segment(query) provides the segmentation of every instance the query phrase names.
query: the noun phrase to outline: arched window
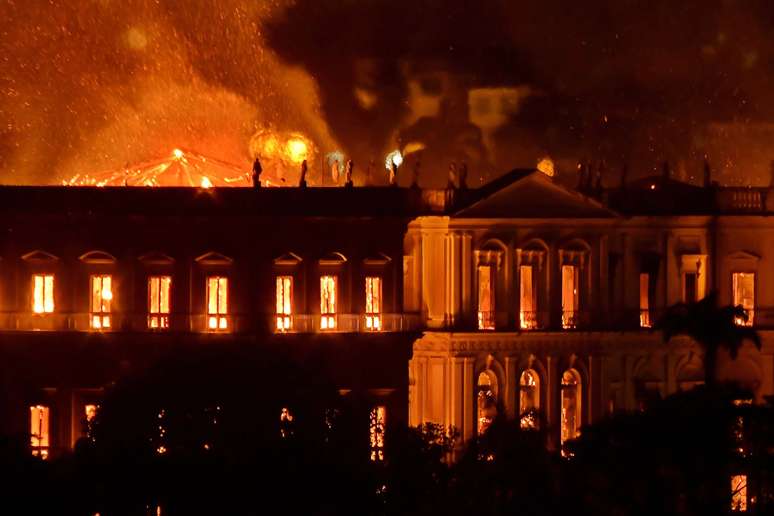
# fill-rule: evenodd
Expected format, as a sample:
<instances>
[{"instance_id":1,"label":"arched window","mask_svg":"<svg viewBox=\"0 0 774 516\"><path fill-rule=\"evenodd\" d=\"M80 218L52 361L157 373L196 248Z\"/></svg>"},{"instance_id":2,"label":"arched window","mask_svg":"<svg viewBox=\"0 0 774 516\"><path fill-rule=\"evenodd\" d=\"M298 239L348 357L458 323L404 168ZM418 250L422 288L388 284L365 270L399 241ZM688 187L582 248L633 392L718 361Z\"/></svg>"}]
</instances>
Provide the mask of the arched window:
<instances>
[{"instance_id":1,"label":"arched window","mask_svg":"<svg viewBox=\"0 0 774 516\"><path fill-rule=\"evenodd\" d=\"M561 391L561 443L577 438L580 434L581 418L581 382L579 373L574 369L568 369L562 374Z\"/></svg>"},{"instance_id":2,"label":"arched window","mask_svg":"<svg viewBox=\"0 0 774 516\"><path fill-rule=\"evenodd\" d=\"M478 435L482 435L489 427L497 414L497 392L496 382L494 375L491 371L484 371L479 374L477 385L477 429Z\"/></svg>"},{"instance_id":3,"label":"arched window","mask_svg":"<svg viewBox=\"0 0 774 516\"><path fill-rule=\"evenodd\" d=\"M536 371L532 369L525 369L520 377L519 392L519 403L520 425L522 429L538 429L538 420L536 412L539 410L540 394L540 388L539 377Z\"/></svg>"}]
</instances>

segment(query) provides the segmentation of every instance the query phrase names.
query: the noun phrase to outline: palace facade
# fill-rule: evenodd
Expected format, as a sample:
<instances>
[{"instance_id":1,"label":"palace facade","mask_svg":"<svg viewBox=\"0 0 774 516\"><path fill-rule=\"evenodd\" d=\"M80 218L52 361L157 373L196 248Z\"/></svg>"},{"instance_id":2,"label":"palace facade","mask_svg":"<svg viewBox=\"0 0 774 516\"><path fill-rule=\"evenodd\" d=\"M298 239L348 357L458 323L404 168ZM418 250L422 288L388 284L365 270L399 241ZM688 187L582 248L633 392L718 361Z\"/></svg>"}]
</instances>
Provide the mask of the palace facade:
<instances>
[{"instance_id":1,"label":"palace facade","mask_svg":"<svg viewBox=\"0 0 774 516\"><path fill-rule=\"evenodd\" d=\"M760 400L774 391L774 218L774 199L769 190L691 186L665 177L648 178L614 189L583 193L562 187L537 170L516 170L476 190L423 190L416 188L266 188L0 187L0 384L3 390L1 432L29 436L32 452L45 457L73 448L113 382L194 347L253 348L259 353L288 348L302 361L311 355L344 395L354 392L372 402L376 425L432 422L456 428L466 440L482 432L498 412L520 419L523 426L547 425L553 446L577 436L582 426L614 410L634 410L653 400L703 381L702 354L695 344L682 338L666 344L651 327L667 305L695 300L716 289L723 304L742 304L763 338L762 351L746 345L737 360L721 359L720 375L740 381Z\"/></svg>"}]
</instances>

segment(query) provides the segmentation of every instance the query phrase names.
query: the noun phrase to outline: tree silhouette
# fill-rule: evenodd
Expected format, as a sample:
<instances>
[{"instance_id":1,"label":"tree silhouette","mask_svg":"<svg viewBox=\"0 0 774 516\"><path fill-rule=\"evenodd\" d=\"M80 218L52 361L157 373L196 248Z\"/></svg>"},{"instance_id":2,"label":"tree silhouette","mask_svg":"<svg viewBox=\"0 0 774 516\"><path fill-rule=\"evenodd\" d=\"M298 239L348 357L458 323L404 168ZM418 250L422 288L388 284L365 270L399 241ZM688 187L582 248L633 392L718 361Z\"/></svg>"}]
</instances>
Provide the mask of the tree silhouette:
<instances>
[{"instance_id":1,"label":"tree silhouette","mask_svg":"<svg viewBox=\"0 0 774 516\"><path fill-rule=\"evenodd\" d=\"M674 336L685 335L691 338L703 349L704 357L705 385L716 386L718 353L721 348L727 349L731 357L735 359L741 346L749 339L760 351L761 345L760 336L754 328L738 324L738 321L748 321L748 315L741 305L719 307L717 291L713 291L700 301L693 303L679 303L669 307L665 314L654 326L654 330L661 330L665 342L669 342Z\"/></svg>"}]
</instances>

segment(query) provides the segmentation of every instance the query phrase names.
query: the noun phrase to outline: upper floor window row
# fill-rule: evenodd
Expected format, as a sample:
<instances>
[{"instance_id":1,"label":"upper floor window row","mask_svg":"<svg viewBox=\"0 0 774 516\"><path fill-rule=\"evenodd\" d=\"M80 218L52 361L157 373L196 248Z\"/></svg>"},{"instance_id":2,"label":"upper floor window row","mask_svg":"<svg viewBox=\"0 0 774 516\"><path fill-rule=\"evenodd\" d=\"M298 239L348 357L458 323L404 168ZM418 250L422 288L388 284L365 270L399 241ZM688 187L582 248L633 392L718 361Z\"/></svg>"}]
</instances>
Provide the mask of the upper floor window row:
<instances>
[{"instance_id":1,"label":"upper floor window row","mask_svg":"<svg viewBox=\"0 0 774 516\"><path fill-rule=\"evenodd\" d=\"M340 288L338 276L333 274L321 274L320 279L320 306L319 329L324 331L338 329L340 312L339 293ZM276 280L276 311L275 315L277 332L284 332L296 329L296 316L294 309L294 277L290 275L277 275ZM382 277L368 274L365 278L364 285L365 313L363 318L364 328L369 331L378 331L383 329L383 306Z\"/></svg>"},{"instance_id":2,"label":"upper floor window row","mask_svg":"<svg viewBox=\"0 0 774 516\"><path fill-rule=\"evenodd\" d=\"M99 330L111 329L114 325L114 302L116 298L116 285L112 274L94 274L89 276L88 328ZM210 331L227 331L231 329L229 278L224 275L208 275L205 279L205 328ZM148 329L157 330L169 329L172 310L172 294L173 278L169 275L148 275L147 280L147 305L146 320ZM319 330L338 330L341 313L339 299L339 277L333 274L322 274L320 278L320 307ZM275 279L276 289L276 330L281 332L295 330L294 287L294 277L290 275L277 275ZM364 287L365 312L362 318L363 328L370 331L380 331L383 327L383 297L381 276L371 275L365 277ZM55 275L51 273L34 273L32 277L32 312L37 315L53 314L55 310Z\"/></svg>"}]
</instances>

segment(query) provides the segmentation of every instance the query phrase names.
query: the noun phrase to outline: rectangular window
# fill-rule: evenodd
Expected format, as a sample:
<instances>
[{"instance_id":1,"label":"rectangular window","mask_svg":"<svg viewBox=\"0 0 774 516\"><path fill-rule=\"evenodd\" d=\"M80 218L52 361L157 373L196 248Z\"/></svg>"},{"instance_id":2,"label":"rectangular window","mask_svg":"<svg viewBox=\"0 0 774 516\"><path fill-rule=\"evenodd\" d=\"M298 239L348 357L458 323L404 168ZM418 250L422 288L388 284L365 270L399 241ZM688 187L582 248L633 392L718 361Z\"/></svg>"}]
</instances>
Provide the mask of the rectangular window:
<instances>
[{"instance_id":1,"label":"rectangular window","mask_svg":"<svg viewBox=\"0 0 774 516\"><path fill-rule=\"evenodd\" d=\"M734 306L741 306L747 313L747 321L740 317L735 319L736 325L753 326L755 299L755 273L732 273L733 302Z\"/></svg>"},{"instance_id":2,"label":"rectangular window","mask_svg":"<svg viewBox=\"0 0 774 516\"><path fill-rule=\"evenodd\" d=\"M91 275L91 290L90 321L91 327L95 329L111 328L111 305L113 297L112 278L110 275Z\"/></svg>"},{"instance_id":3,"label":"rectangular window","mask_svg":"<svg viewBox=\"0 0 774 516\"><path fill-rule=\"evenodd\" d=\"M532 265L522 265L519 267L520 287L520 329L535 329L538 327L536 310L537 306L536 297L536 292L534 286L533 269Z\"/></svg>"},{"instance_id":4,"label":"rectangular window","mask_svg":"<svg viewBox=\"0 0 774 516\"><path fill-rule=\"evenodd\" d=\"M148 281L148 327L152 329L169 329L170 299L171 276L149 276Z\"/></svg>"},{"instance_id":5,"label":"rectangular window","mask_svg":"<svg viewBox=\"0 0 774 516\"><path fill-rule=\"evenodd\" d=\"M289 331L292 327L292 300L293 276L276 276L276 331Z\"/></svg>"},{"instance_id":6,"label":"rectangular window","mask_svg":"<svg viewBox=\"0 0 774 516\"><path fill-rule=\"evenodd\" d=\"M747 475L733 475L731 478L731 510L735 512L746 512L748 499L747 496Z\"/></svg>"},{"instance_id":7,"label":"rectangular window","mask_svg":"<svg viewBox=\"0 0 774 516\"><path fill-rule=\"evenodd\" d=\"M563 265L561 270L562 278L562 327L566 329L576 328L578 320L579 301L578 282L579 278L577 266L571 265Z\"/></svg>"},{"instance_id":8,"label":"rectangular window","mask_svg":"<svg viewBox=\"0 0 774 516\"><path fill-rule=\"evenodd\" d=\"M380 462L384 460L384 455L386 419L386 406L380 405L372 408L370 415L370 425L369 429L371 454L371 460L375 462Z\"/></svg>"},{"instance_id":9,"label":"rectangular window","mask_svg":"<svg viewBox=\"0 0 774 516\"><path fill-rule=\"evenodd\" d=\"M639 309L640 327L645 328L649 328L652 326L650 312L650 301L649 297L650 281L650 275L647 273L640 273L639 280Z\"/></svg>"},{"instance_id":10,"label":"rectangular window","mask_svg":"<svg viewBox=\"0 0 774 516\"><path fill-rule=\"evenodd\" d=\"M33 274L33 312L38 314L47 313L52 313L54 310L54 274Z\"/></svg>"},{"instance_id":11,"label":"rectangular window","mask_svg":"<svg viewBox=\"0 0 774 516\"><path fill-rule=\"evenodd\" d=\"M492 272L492 267L488 265L478 267L478 328L484 330L495 330L494 294Z\"/></svg>"},{"instance_id":12,"label":"rectangular window","mask_svg":"<svg viewBox=\"0 0 774 516\"><path fill-rule=\"evenodd\" d=\"M45 459L48 457L50 444L50 412L49 407L42 405L35 405L30 407L30 442L32 455Z\"/></svg>"},{"instance_id":13,"label":"rectangular window","mask_svg":"<svg viewBox=\"0 0 774 516\"><path fill-rule=\"evenodd\" d=\"M220 276L209 276L207 279L207 305L208 329L213 330L228 330L228 278Z\"/></svg>"},{"instance_id":14,"label":"rectangular window","mask_svg":"<svg viewBox=\"0 0 774 516\"><path fill-rule=\"evenodd\" d=\"M698 273L694 272L685 272L683 278L683 301L686 303L695 303L698 299Z\"/></svg>"},{"instance_id":15,"label":"rectangular window","mask_svg":"<svg viewBox=\"0 0 774 516\"><path fill-rule=\"evenodd\" d=\"M337 298L337 277L330 275L323 275L320 279L321 324L320 327L323 330L330 330L336 328Z\"/></svg>"},{"instance_id":16,"label":"rectangular window","mask_svg":"<svg viewBox=\"0 0 774 516\"><path fill-rule=\"evenodd\" d=\"M369 330L380 330L382 327L381 323L382 301L382 280L380 277L370 276L365 278L366 298L366 328Z\"/></svg>"}]
</instances>

